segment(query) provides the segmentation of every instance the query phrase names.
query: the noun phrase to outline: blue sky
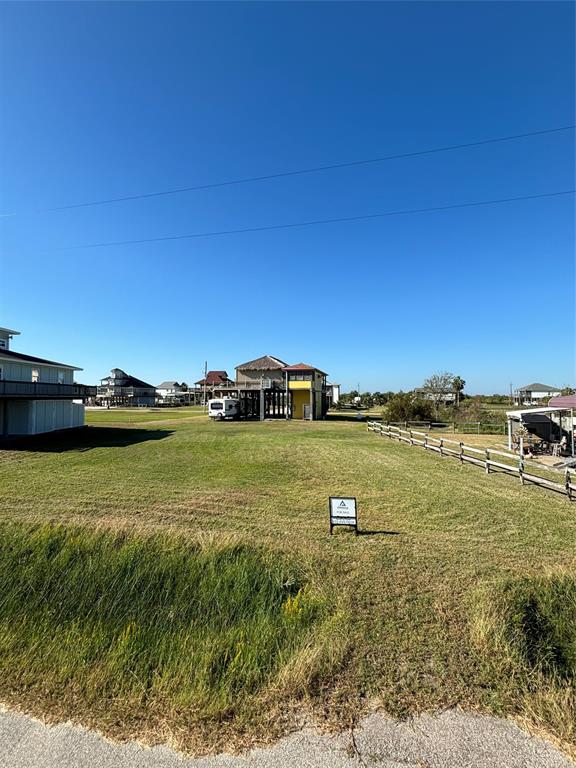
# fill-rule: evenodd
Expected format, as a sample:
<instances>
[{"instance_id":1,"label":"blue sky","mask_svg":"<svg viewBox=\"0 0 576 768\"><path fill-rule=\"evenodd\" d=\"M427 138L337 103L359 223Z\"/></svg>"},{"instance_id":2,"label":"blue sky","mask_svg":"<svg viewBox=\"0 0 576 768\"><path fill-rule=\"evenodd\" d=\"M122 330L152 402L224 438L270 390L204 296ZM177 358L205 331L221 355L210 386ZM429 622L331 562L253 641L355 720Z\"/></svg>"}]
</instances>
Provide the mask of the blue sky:
<instances>
[{"instance_id":1,"label":"blue sky","mask_svg":"<svg viewBox=\"0 0 576 768\"><path fill-rule=\"evenodd\" d=\"M89 249L75 245L240 228L554 192L574 188L574 131L569 131L452 152L165 197L46 213L51 207L406 152L574 124L574 4L562 2L246 3L4 3L0 5L0 212L17 214L1 219L0 324L23 331L15 349L83 366L79 379L92 384L117 366L156 384L165 379L195 381L205 365L232 373L236 364L263 354L316 364L347 389L392 390L417 386L432 372L449 370L466 378L468 392L502 392L535 380L562 386L574 382L574 197L570 196L424 214L237 235Z\"/></svg>"}]
</instances>

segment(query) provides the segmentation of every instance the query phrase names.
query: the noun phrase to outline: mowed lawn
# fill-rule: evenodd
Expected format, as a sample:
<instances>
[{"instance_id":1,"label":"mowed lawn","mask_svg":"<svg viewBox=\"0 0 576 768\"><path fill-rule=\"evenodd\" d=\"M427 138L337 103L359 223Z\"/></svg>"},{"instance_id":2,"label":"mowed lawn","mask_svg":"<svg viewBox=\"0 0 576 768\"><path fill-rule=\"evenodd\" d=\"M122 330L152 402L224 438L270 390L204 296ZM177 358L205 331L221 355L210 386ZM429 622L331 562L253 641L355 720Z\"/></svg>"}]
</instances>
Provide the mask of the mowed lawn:
<instances>
[{"instance_id":1,"label":"mowed lawn","mask_svg":"<svg viewBox=\"0 0 576 768\"><path fill-rule=\"evenodd\" d=\"M44 697L3 672L0 698L35 712L71 716L112 734L137 735L150 740L168 737L184 748L198 747L194 735L200 727L205 749L277 734L297 721L295 711L303 706L316 717L343 728L374 705L399 716L455 705L523 718L531 726L560 740L568 750L575 740L573 671L576 667L576 601L563 611L561 627L556 621L557 603L566 593L572 601L575 564L576 506L562 496L498 475L368 433L365 424L336 419L323 422L210 423L199 409L176 411L158 413L88 412L89 427L77 435L52 436L0 450L0 522L36 526L54 522L92 531L126 532L137 540L159 534L177 537L180 542L246 545L276 560L293 564L324 618L308 624L302 641L282 641L283 667L270 665L270 674L248 693L229 684L225 711L191 699L186 709L172 682L162 703L150 695L131 700L132 712L121 719L122 688L114 691L114 717L108 717L110 690L92 691L88 702L73 677ZM328 536L328 495L356 495L362 536L343 529ZM35 674L41 682L41 663Z\"/></svg>"}]
</instances>

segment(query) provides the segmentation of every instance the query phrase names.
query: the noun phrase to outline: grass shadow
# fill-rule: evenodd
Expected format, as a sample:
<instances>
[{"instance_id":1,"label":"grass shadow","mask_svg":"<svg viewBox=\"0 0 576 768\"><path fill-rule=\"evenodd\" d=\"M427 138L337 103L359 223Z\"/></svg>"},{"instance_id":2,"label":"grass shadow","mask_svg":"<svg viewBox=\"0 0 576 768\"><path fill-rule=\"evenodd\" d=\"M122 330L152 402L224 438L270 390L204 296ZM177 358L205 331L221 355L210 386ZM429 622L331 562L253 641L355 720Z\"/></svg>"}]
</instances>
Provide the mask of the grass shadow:
<instances>
[{"instance_id":1,"label":"grass shadow","mask_svg":"<svg viewBox=\"0 0 576 768\"><path fill-rule=\"evenodd\" d=\"M0 441L0 450L61 453L72 451L82 452L101 447L120 448L147 441L161 440L173 434L174 430L162 429L142 429L115 427L86 426L82 428L22 437L7 438Z\"/></svg>"},{"instance_id":2,"label":"grass shadow","mask_svg":"<svg viewBox=\"0 0 576 768\"><path fill-rule=\"evenodd\" d=\"M358 536L370 536L383 535L392 536L401 535L401 531L381 530L364 530L358 529Z\"/></svg>"}]
</instances>

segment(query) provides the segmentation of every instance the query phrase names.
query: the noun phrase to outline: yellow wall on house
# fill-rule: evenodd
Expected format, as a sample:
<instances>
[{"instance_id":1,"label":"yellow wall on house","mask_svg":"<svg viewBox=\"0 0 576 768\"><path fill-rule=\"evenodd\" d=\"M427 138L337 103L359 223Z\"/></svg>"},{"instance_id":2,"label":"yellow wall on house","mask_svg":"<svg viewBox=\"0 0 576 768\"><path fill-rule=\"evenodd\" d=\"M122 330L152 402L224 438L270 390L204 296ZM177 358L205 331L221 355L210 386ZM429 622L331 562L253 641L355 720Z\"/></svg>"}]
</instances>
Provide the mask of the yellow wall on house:
<instances>
[{"instance_id":1,"label":"yellow wall on house","mask_svg":"<svg viewBox=\"0 0 576 768\"><path fill-rule=\"evenodd\" d=\"M296 419L304 419L304 406L310 404L310 395L308 391L299 390L297 389L292 394L292 404L293 408L292 413L292 417ZM293 382L296 383L307 383L305 382Z\"/></svg>"},{"instance_id":2,"label":"yellow wall on house","mask_svg":"<svg viewBox=\"0 0 576 768\"><path fill-rule=\"evenodd\" d=\"M289 381L288 386L290 390L311 390L311 381Z\"/></svg>"}]
</instances>

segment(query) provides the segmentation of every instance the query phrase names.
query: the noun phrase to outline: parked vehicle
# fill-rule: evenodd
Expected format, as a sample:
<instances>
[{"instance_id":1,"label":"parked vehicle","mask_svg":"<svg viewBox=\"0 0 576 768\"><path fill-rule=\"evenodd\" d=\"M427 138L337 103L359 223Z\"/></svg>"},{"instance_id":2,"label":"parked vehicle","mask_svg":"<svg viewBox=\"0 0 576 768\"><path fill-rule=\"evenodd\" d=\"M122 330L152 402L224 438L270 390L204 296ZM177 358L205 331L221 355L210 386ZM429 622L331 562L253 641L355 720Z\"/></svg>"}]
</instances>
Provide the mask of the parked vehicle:
<instances>
[{"instance_id":1,"label":"parked vehicle","mask_svg":"<svg viewBox=\"0 0 576 768\"><path fill-rule=\"evenodd\" d=\"M208 416L216 420L232 419L236 419L240 417L240 401L235 398L224 397L208 400Z\"/></svg>"}]
</instances>

